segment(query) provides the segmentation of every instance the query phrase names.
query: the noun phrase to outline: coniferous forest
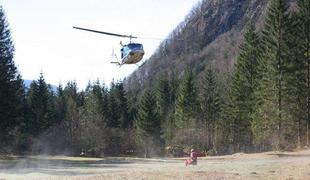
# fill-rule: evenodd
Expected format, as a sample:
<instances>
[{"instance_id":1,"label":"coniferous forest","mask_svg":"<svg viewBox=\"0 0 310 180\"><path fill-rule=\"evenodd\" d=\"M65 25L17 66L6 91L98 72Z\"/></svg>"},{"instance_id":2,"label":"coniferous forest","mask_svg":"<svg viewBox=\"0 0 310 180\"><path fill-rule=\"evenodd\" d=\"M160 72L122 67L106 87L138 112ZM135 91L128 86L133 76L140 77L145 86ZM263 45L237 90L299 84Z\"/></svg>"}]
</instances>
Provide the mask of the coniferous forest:
<instances>
[{"instance_id":1,"label":"coniferous forest","mask_svg":"<svg viewBox=\"0 0 310 180\"><path fill-rule=\"evenodd\" d=\"M58 86L57 91L52 90L51 86L45 81L43 73L26 88L22 78L14 62L14 44L3 8L0 7L0 154L53 154L80 155L82 151L86 156L143 156L147 157L158 156L181 156L183 152L193 148L203 151L210 155L228 154L239 152L258 152L274 150L291 150L297 148L310 147L310 26L310 0L298 0L295 7L291 8L285 0L270 0L266 13L263 28L258 30L253 22L249 21L232 70L227 73L222 73L211 64L205 64L203 77L198 79L194 70L188 67L181 72L164 73L154 78L152 85L147 88L134 91L124 86L126 80L113 82L107 85L98 81L90 82L85 90L78 90L78 85L73 81Z\"/></svg>"}]
</instances>

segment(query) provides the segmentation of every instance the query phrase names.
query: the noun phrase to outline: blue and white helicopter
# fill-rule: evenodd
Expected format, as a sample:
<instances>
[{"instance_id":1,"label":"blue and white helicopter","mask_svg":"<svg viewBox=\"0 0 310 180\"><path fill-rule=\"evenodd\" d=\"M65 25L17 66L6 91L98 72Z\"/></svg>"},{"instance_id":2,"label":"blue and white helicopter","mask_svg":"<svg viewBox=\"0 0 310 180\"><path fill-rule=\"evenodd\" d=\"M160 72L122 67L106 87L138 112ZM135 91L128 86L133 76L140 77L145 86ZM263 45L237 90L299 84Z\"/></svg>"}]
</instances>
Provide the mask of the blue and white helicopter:
<instances>
[{"instance_id":1,"label":"blue and white helicopter","mask_svg":"<svg viewBox=\"0 0 310 180\"><path fill-rule=\"evenodd\" d=\"M137 39L138 37L130 35L124 35L106 32L89 29L77 27L72 27L79 30L82 30L97 33L114 36L125 38L129 38L131 43L123 45L121 42L122 47L121 50L121 60L119 61L116 55L113 52L112 56L115 56L117 61L110 62L112 63L119 64L117 65L121 66L125 64L136 64L141 61L145 53L143 47L143 45L139 43L132 43L132 39Z\"/></svg>"}]
</instances>

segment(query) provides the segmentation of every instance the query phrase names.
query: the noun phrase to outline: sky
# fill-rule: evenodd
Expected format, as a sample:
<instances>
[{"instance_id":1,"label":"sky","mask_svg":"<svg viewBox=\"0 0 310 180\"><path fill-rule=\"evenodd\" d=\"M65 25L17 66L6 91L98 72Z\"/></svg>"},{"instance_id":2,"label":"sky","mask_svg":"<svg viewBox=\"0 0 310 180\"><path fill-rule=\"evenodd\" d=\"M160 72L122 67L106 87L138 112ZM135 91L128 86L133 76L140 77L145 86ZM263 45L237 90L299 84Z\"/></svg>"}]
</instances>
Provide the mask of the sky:
<instances>
[{"instance_id":1,"label":"sky","mask_svg":"<svg viewBox=\"0 0 310 180\"><path fill-rule=\"evenodd\" d=\"M120 41L127 44L130 40L73 29L72 27L75 26L115 33L132 35L141 37L164 38L168 36L179 23L183 21L185 17L193 7L199 0L0 0L0 4L4 9L15 46L15 52L14 61L23 78L29 80L37 80L42 72L47 83L57 85L60 83L64 85L69 81L76 81L80 89L84 89L87 85L89 81L93 82L98 79L108 85L113 80L120 80L131 74L139 66L133 65L124 65L119 67L114 64L110 64L113 48L118 57L120 57ZM161 41L152 39L139 39L134 42L142 43L145 51L144 61L150 57L159 45Z\"/></svg>"}]
</instances>

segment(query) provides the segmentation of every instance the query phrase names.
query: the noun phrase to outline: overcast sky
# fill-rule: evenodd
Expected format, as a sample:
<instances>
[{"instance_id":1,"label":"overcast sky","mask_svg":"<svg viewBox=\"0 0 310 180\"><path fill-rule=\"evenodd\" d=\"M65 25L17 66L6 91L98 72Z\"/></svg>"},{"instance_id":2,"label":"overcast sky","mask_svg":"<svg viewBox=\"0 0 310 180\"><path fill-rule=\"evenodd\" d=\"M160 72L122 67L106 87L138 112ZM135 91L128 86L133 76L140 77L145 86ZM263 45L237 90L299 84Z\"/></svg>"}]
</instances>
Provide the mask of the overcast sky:
<instances>
[{"instance_id":1,"label":"overcast sky","mask_svg":"<svg viewBox=\"0 0 310 180\"><path fill-rule=\"evenodd\" d=\"M16 64L24 79L38 79L40 72L43 72L45 78L48 83L56 85L60 83L64 85L71 80L76 80L81 89L85 88L89 80L94 81L98 79L102 82L109 84L112 79L119 80L127 76L138 67L134 65L125 65L120 68L116 65L110 64L112 57L112 48L119 56L120 42L126 43L129 40L99 34L81 31L73 29L72 26L77 26L109 32L124 34L130 34L142 37L148 37L165 38L184 18L190 10L199 0L0 0L0 3L3 7L9 23L16 50L14 59ZM144 60L151 56L161 42L157 40L153 40L141 39L136 42L143 43L146 54Z\"/></svg>"}]
</instances>

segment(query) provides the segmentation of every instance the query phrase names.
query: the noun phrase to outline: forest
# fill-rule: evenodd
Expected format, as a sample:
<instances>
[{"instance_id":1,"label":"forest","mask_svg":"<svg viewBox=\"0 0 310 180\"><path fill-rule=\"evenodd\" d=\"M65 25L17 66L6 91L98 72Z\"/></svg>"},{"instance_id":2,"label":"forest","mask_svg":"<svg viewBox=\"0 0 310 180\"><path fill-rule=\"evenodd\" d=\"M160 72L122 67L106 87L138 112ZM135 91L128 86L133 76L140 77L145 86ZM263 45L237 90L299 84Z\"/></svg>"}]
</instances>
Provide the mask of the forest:
<instances>
[{"instance_id":1,"label":"forest","mask_svg":"<svg viewBox=\"0 0 310 180\"><path fill-rule=\"evenodd\" d=\"M78 86L74 80L58 87L54 92L50 85L45 81L43 73L26 88L23 79L14 62L14 44L3 8L0 6L0 154L52 154L102 156L140 156L145 157L168 156L182 156L184 151L194 148L209 155L229 154L239 152L260 152L274 150L289 150L310 146L310 37L309 29L310 15L310 0L298 0L293 8L284 0L271 0L268 5L263 27L259 29L255 27L255 22L249 21L240 46L240 51L231 71L224 73L210 63L203 66L203 77L198 79L195 70L186 66L182 71L172 70L168 73L163 73L153 78L151 85L138 91L124 87L126 79L113 82L108 85L98 81L90 82L85 90L78 90Z\"/></svg>"}]
</instances>

